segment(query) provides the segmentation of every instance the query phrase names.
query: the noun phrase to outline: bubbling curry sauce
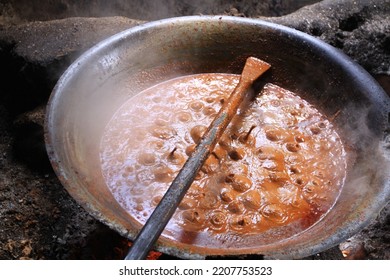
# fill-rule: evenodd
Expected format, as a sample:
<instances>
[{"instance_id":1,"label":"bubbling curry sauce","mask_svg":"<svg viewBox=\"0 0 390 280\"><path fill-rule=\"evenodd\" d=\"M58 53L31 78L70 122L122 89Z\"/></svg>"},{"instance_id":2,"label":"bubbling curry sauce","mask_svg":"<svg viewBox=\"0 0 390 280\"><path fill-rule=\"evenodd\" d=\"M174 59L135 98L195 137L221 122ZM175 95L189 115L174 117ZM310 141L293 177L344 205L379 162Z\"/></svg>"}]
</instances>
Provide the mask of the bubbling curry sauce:
<instances>
[{"instance_id":1,"label":"bubbling curry sauce","mask_svg":"<svg viewBox=\"0 0 390 280\"><path fill-rule=\"evenodd\" d=\"M239 111L204 164L170 222L186 231L217 233L257 234L293 223L303 230L318 221L335 203L346 176L346 155L341 141L333 126L322 114L306 101L289 91L272 84L267 84L256 98ZM133 97L117 111L107 126L101 144L101 166L107 185L118 202L131 216L142 224L146 221L195 147L218 111L238 83L239 76L230 74L198 74L174 79L152 87Z\"/></svg>"}]
</instances>

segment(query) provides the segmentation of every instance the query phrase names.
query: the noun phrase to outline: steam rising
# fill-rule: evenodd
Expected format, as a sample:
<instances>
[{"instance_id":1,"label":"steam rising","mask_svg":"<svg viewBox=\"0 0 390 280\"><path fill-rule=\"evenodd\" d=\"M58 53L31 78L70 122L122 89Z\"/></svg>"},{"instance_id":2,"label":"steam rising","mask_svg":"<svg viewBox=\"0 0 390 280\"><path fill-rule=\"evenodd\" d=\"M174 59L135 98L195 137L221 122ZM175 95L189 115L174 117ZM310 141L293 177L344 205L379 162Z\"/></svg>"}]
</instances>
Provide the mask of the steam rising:
<instances>
[{"instance_id":1,"label":"steam rising","mask_svg":"<svg viewBox=\"0 0 390 280\"><path fill-rule=\"evenodd\" d=\"M388 147L386 148L383 137L380 133L375 132L379 130L382 131L381 124L375 122L374 116L372 116L373 108L365 106L360 108L353 104L349 104L344 110L346 117L346 122L341 125L343 138L345 139L346 148L353 165L349 167L348 180L344 188L348 193L361 198L364 197L368 202L375 191L373 188L379 188L383 186L390 169L390 152ZM367 197L362 196L365 193Z\"/></svg>"},{"instance_id":2,"label":"steam rising","mask_svg":"<svg viewBox=\"0 0 390 280\"><path fill-rule=\"evenodd\" d=\"M263 1L244 1L236 0L232 1L226 0L135 0L128 1L122 0L109 1L97 0L82 1L66 0L51 1L50 0L12 0L7 3L0 3L0 20L4 22L11 21L15 23L18 22L37 20L49 20L70 17L92 17L123 16L135 19L148 20L154 20L171 17L206 14L211 15L230 14L230 15L254 17L261 16L279 16L290 13L306 5L318 2L318 0L284 1L277 1L273 0Z\"/></svg>"}]
</instances>

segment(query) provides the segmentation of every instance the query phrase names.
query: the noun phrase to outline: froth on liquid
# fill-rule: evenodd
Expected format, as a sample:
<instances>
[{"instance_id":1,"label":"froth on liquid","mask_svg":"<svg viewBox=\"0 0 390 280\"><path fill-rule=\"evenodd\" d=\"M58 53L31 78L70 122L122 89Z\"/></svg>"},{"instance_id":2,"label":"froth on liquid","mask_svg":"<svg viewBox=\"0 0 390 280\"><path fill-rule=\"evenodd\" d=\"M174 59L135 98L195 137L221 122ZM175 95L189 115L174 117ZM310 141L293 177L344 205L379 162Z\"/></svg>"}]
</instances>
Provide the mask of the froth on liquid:
<instances>
[{"instance_id":1,"label":"froth on liquid","mask_svg":"<svg viewBox=\"0 0 390 280\"><path fill-rule=\"evenodd\" d=\"M346 159L343 145L332 124L311 105L293 93L272 84L267 84L257 98L236 116L203 166L170 222L186 231L205 231L215 233L257 234L293 223L298 224L300 229L307 228L320 219L333 206L343 184L346 172ZM101 166L107 185L118 202L137 220L143 224L157 205L221 106L238 83L238 76L227 74L200 74L178 78L165 82L144 91L132 98L119 109L107 126L101 144Z\"/></svg>"}]
</instances>

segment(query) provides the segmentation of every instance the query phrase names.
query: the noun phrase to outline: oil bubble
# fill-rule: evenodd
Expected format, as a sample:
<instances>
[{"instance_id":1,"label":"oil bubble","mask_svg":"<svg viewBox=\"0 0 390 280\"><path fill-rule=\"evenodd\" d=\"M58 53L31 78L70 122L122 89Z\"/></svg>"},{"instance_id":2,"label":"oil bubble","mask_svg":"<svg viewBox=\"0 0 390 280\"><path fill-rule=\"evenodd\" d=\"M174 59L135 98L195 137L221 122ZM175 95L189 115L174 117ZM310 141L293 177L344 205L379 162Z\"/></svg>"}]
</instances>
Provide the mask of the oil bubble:
<instances>
[{"instance_id":1,"label":"oil bubble","mask_svg":"<svg viewBox=\"0 0 390 280\"><path fill-rule=\"evenodd\" d=\"M224 227L226 223L227 218L225 214L221 211L213 211L210 216L209 221L210 219L211 228L214 229L220 229Z\"/></svg>"},{"instance_id":2,"label":"oil bubble","mask_svg":"<svg viewBox=\"0 0 390 280\"><path fill-rule=\"evenodd\" d=\"M286 214L284 209L283 209L279 206L275 204L268 204L262 208L261 213L266 219L276 223L281 224L285 222L288 218L288 217Z\"/></svg>"},{"instance_id":3,"label":"oil bubble","mask_svg":"<svg viewBox=\"0 0 390 280\"><path fill-rule=\"evenodd\" d=\"M242 230L251 226L252 222L250 217L245 215L236 215L238 216L233 216L229 219L229 223L231 228L238 231Z\"/></svg>"},{"instance_id":4,"label":"oil bubble","mask_svg":"<svg viewBox=\"0 0 390 280\"><path fill-rule=\"evenodd\" d=\"M158 138L165 140L175 137L173 136L177 134L176 132L173 128L167 127L156 127L152 129L152 135Z\"/></svg>"},{"instance_id":5,"label":"oil bubble","mask_svg":"<svg viewBox=\"0 0 390 280\"><path fill-rule=\"evenodd\" d=\"M252 182L248 177L241 175L236 174L236 175L233 176L232 186L236 191L243 192L251 188L252 184Z\"/></svg>"},{"instance_id":6,"label":"oil bubble","mask_svg":"<svg viewBox=\"0 0 390 280\"><path fill-rule=\"evenodd\" d=\"M220 197L222 201L226 202L230 202L234 200L235 198L235 197L234 193L230 190L226 188L223 188L220 193Z\"/></svg>"},{"instance_id":7,"label":"oil bubble","mask_svg":"<svg viewBox=\"0 0 390 280\"><path fill-rule=\"evenodd\" d=\"M245 208L243 204L241 203L243 202L237 201L232 201L228 206L228 210L233 213L243 213L245 210Z\"/></svg>"},{"instance_id":8,"label":"oil bubble","mask_svg":"<svg viewBox=\"0 0 390 280\"><path fill-rule=\"evenodd\" d=\"M193 199L189 198L184 198L179 205L178 208L182 210L192 209L196 207L197 206L197 202Z\"/></svg>"},{"instance_id":9,"label":"oil bubble","mask_svg":"<svg viewBox=\"0 0 390 280\"><path fill-rule=\"evenodd\" d=\"M243 203L247 208L255 210L258 210L261 204L261 198L260 193L256 190L250 190L243 195Z\"/></svg>"},{"instance_id":10,"label":"oil bubble","mask_svg":"<svg viewBox=\"0 0 390 280\"><path fill-rule=\"evenodd\" d=\"M198 111L202 110L203 106L203 103L199 101L194 101L190 103L190 107L192 110L197 112Z\"/></svg>"},{"instance_id":11,"label":"oil bubble","mask_svg":"<svg viewBox=\"0 0 390 280\"><path fill-rule=\"evenodd\" d=\"M206 132L207 128L206 126L201 125L197 125L192 128L190 132L191 137L194 141L195 143L199 143L200 140L205 132Z\"/></svg>"},{"instance_id":12,"label":"oil bubble","mask_svg":"<svg viewBox=\"0 0 390 280\"><path fill-rule=\"evenodd\" d=\"M192 119L192 117L190 113L186 112L179 112L177 115L177 119L181 122L185 122L183 123L190 122Z\"/></svg>"},{"instance_id":13,"label":"oil bubble","mask_svg":"<svg viewBox=\"0 0 390 280\"><path fill-rule=\"evenodd\" d=\"M154 179L159 182L162 182L167 183L172 181L173 171L173 170L164 164L161 164L157 165L153 172L154 176Z\"/></svg>"},{"instance_id":14,"label":"oil bubble","mask_svg":"<svg viewBox=\"0 0 390 280\"><path fill-rule=\"evenodd\" d=\"M206 209L214 209L219 207L220 202L217 195L214 193L210 191L206 192L205 192L199 200L199 207Z\"/></svg>"},{"instance_id":15,"label":"oil bubble","mask_svg":"<svg viewBox=\"0 0 390 280\"><path fill-rule=\"evenodd\" d=\"M138 162L143 165L149 166L155 164L156 160L155 155L151 153L143 152L139 154L138 153L137 160Z\"/></svg>"}]
</instances>

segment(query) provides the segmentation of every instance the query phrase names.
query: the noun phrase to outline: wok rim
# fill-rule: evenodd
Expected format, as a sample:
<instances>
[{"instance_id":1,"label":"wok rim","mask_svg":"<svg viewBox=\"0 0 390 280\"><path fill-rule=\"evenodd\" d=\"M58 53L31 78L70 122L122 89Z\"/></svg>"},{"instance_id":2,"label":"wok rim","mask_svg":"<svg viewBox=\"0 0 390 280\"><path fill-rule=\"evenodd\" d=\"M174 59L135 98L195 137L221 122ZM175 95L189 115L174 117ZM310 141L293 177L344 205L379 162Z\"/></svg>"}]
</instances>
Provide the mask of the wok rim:
<instances>
[{"instance_id":1,"label":"wok rim","mask_svg":"<svg viewBox=\"0 0 390 280\"><path fill-rule=\"evenodd\" d=\"M331 57L349 76L354 78L359 86L370 93L369 97L376 101L383 100L389 104L390 99L371 75L353 60L339 50L316 38L303 32L281 25L258 19L227 16L189 16L169 18L145 23L118 33L100 42L85 52L69 66L59 79L53 90L48 102L46 111L44 128L45 142L50 161L57 176L64 187L75 200L94 217L127 238L135 238L129 235L129 231L114 223L97 209L93 204L87 202L68 186L68 179L65 171L61 165L61 159L56 152L51 133L56 106L60 106L61 93L71 79L77 72L83 64L92 59L99 53L122 41L127 39L137 33L147 32L148 29L165 26L194 22L217 21L221 20L245 25L253 25L261 29L268 29L279 32L298 40L302 40L310 46L323 52L327 57ZM309 248L299 248L293 252L280 250L275 252L265 252L267 256L284 259L289 258L300 258L315 254L330 248L344 241L368 225L388 202L390 198L390 189L387 181L387 187L384 194L380 196L370 216L365 217L352 225L341 234L333 238L328 238L323 242ZM159 240L156 246L157 250L169 254L180 255L184 258L202 258L213 255L220 255L218 251L214 254L211 250L205 254L193 251L185 247L178 248L168 242ZM243 253L241 249L230 250L229 255L263 254L255 249L250 249ZM384 110L390 106L384 104ZM175 250L182 250L178 254ZM280 241L282 244L285 239Z\"/></svg>"}]
</instances>

